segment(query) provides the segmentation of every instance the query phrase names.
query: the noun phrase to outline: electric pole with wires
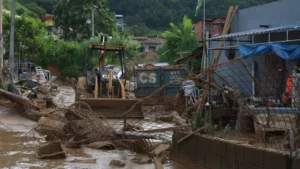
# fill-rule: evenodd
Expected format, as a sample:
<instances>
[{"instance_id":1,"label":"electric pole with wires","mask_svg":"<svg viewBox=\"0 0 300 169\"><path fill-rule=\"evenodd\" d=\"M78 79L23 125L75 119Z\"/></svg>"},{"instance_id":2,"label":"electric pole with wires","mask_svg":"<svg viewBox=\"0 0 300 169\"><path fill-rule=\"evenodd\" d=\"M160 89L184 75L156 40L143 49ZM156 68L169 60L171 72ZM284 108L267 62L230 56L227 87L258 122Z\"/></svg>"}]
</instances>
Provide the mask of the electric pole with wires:
<instances>
[{"instance_id":1,"label":"electric pole with wires","mask_svg":"<svg viewBox=\"0 0 300 169\"><path fill-rule=\"evenodd\" d=\"M15 15L15 0L12 0L11 16L11 20L10 35L10 44L9 59L9 65L11 73L14 74L14 31Z\"/></svg>"}]
</instances>

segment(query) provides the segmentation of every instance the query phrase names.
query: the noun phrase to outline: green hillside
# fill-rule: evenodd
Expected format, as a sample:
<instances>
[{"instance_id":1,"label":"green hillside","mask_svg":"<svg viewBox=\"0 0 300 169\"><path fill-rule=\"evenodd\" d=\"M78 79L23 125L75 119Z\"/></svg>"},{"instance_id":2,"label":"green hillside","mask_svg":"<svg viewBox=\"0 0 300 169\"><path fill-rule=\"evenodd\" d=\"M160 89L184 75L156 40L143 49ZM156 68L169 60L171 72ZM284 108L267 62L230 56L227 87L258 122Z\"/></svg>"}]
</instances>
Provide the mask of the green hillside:
<instances>
[{"instance_id":1,"label":"green hillside","mask_svg":"<svg viewBox=\"0 0 300 169\"><path fill-rule=\"evenodd\" d=\"M36 18L39 16L37 14L31 11L21 4L18 2L20 1L16 2L16 14L19 15L25 15ZM9 10L11 10L12 5L11 4L12 1L10 0L3 0L3 3L4 9Z\"/></svg>"},{"instance_id":2,"label":"green hillside","mask_svg":"<svg viewBox=\"0 0 300 169\"><path fill-rule=\"evenodd\" d=\"M201 19L203 14L203 6L201 9L198 16L195 16L195 8L198 0L87 0L86 3L103 3L108 2L110 10L118 14L124 15L126 26L126 30L137 35L153 34L155 37L158 31L159 32L169 28L169 23L173 22L176 24L180 22L185 14L194 21ZM272 2L277 0L206 0L206 18L213 18L222 16L226 16L229 5L239 5L240 10L241 9L266 3ZM59 0L18 0L17 9L17 13L20 14L26 13L27 15L35 17L42 16L47 13L51 13L54 11L55 7ZM4 6L8 9L10 9L10 4L11 0L4 0Z\"/></svg>"}]
</instances>

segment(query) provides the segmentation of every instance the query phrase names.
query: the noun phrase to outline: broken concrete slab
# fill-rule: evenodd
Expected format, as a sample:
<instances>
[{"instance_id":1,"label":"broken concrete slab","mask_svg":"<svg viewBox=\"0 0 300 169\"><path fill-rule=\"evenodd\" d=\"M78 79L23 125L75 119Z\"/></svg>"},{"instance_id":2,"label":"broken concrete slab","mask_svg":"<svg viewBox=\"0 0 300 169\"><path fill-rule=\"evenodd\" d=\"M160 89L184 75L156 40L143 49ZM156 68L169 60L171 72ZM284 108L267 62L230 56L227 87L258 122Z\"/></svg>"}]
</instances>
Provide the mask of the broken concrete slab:
<instances>
[{"instance_id":1,"label":"broken concrete slab","mask_svg":"<svg viewBox=\"0 0 300 169\"><path fill-rule=\"evenodd\" d=\"M60 142L53 142L39 148L36 153L37 158L42 159L53 159L66 158L66 155L62 147Z\"/></svg>"}]
</instances>

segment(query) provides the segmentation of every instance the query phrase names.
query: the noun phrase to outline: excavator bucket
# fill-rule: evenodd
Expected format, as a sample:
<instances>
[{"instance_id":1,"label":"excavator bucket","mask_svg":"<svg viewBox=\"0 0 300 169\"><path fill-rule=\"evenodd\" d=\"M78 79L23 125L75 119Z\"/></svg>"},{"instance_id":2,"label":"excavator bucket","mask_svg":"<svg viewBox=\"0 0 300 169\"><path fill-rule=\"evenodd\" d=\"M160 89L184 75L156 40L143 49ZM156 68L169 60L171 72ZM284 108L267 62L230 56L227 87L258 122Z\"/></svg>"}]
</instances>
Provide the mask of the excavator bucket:
<instances>
[{"instance_id":1,"label":"excavator bucket","mask_svg":"<svg viewBox=\"0 0 300 169\"><path fill-rule=\"evenodd\" d=\"M104 117L109 118L122 118L124 117L124 113L128 111L134 105L135 105L133 109L127 115L128 118L144 118L144 116L141 107L141 103L138 103L139 100L131 99L105 98L83 98L79 100L89 105L93 110L96 113L101 113Z\"/></svg>"},{"instance_id":2,"label":"excavator bucket","mask_svg":"<svg viewBox=\"0 0 300 169\"><path fill-rule=\"evenodd\" d=\"M124 117L124 113L126 112L134 106L132 110L128 113L126 117L131 118L144 118L144 115L143 115L141 103L137 103L140 101L136 99L109 98L94 98L93 94L87 92L86 89L87 88L86 83L86 77L80 77L76 86L76 100L83 102L89 105L95 113L101 113L104 117L109 118L122 118Z\"/></svg>"}]
</instances>

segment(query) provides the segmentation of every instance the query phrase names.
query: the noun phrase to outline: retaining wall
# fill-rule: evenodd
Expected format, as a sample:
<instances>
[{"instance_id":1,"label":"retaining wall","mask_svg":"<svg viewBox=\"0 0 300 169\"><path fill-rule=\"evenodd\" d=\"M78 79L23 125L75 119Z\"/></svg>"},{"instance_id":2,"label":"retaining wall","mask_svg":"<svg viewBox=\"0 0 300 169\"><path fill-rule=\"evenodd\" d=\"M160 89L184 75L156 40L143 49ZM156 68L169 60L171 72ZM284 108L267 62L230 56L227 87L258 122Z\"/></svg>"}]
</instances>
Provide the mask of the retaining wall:
<instances>
[{"instance_id":1,"label":"retaining wall","mask_svg":"<svg viewBox=\"0 0 300 169\"><path fill-rule=\"evenodd\" d=\"M171 149L171 159L175 161L180 163L188 169L300 169L300 158L295 158L291 159L288 154L285 154L274 150L264 149L260 149L250 145L242 144L233 141L229 141L211 137L199 135L195 135L178 145L177 141L181 138L188 134L180 132L175 132L173 136L173 143Z\"/></svg>"}]
</instances>

